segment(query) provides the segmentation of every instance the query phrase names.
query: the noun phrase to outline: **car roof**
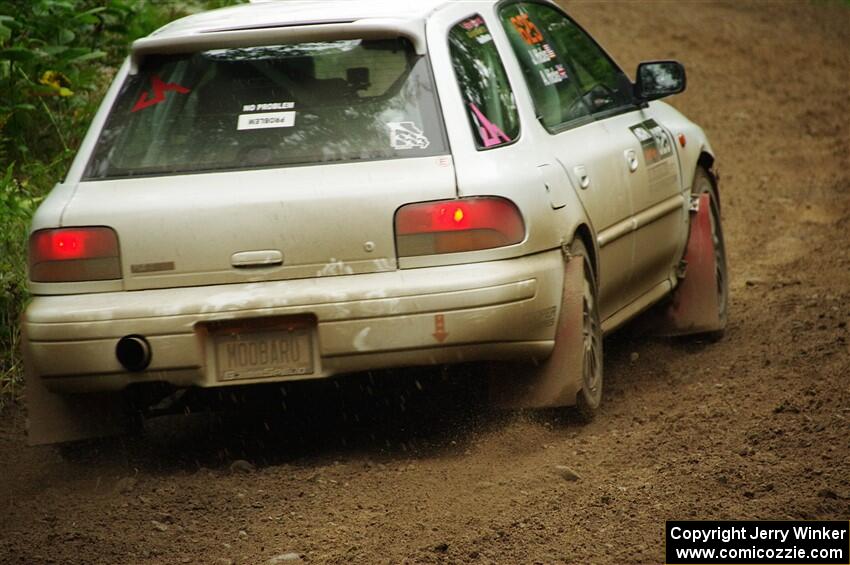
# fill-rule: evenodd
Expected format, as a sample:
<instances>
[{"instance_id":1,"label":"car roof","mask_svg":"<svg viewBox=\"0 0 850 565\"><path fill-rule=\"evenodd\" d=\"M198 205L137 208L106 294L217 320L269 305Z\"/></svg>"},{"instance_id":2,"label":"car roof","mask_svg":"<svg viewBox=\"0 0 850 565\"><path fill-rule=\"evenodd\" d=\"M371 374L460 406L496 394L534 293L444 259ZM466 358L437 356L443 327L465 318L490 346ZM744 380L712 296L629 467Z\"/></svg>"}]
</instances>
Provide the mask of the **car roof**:
<instances>
[{"instance_id":1,"label":"car roof","mask_svg":"<svg viewBox=\"0 0 850 565\"><path fill-rule=\"evenodd\" d=\"M337 23L376 18L386 18L408 20L425 20L434 12L447 5L467 4L473 9L492 4L498 0L268 0L254 2L195 14L172 22L152 34L156 37L189 35L199 33L325 23Z\"/></svg>"}]
</instances>

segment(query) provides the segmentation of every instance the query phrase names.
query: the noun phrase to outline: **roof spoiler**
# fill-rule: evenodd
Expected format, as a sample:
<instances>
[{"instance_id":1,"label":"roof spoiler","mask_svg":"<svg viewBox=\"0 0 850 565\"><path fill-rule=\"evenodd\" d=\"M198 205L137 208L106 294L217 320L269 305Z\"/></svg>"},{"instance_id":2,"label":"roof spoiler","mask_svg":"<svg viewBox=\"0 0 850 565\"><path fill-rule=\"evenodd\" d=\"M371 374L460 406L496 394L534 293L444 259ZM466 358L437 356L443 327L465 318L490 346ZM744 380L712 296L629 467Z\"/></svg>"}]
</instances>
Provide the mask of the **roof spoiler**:
<instances>
[{"instance_id":1,"label":"roof spoiler","mask_svg":"<svg viewBox=\"0 0 850 565\"><path fill-rule=\"evenodd\" d=\"M151 36L137 40L132 44L130 60L130 74L135 74L145 57L152 54L171 54L190 53L213 49L252 47L256 46L334 40L359 39L391 39L402 37L410 39L418 56L426 54L426 46L424 36L424 23L415 21L395 19L370 19L351 22L302 25L283 25L276 27L260 27L249 29L201 32L184 35L164 36Z\"/></svg>"}]
</instances>

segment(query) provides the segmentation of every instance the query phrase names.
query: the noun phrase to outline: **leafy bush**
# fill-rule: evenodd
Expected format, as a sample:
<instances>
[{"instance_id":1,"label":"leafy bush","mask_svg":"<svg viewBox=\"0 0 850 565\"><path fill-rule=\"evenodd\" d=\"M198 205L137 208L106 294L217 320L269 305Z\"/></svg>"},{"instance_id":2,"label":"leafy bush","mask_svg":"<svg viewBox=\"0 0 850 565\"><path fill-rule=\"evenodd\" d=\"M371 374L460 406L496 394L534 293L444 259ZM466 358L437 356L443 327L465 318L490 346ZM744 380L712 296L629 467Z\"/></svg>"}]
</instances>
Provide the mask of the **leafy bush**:
<instances>
[{"instance_id":1,"label":"leafy bush","mask_svg":"<svg viewBox=\"0 0 850 565\"><path fill-rule=\"evenodd\" d=\"M19 335L17 329L20 308L25 299L25 267L22 260L25 255L24 245L28 222L40 198L33 196L26 186L22 186L14 177L14 165L8 165L5 171L0 174L0 217L3 221L0 237L0 348L0 408L2 408L4 399L13 396L20 381L21 368L17 352Z\"/></svg>"},{"instance_id":2,"label":"leafy bush","mask_svg":"<svg viewBox=\"0 0 850 565\"><path fill-rule=\"evenodd\" d=\"M46 177L55 179L76 149L106 86L126 53L129 42L194 9L203 8L200 4L143 2L139 0L35 0L27 2L0 0L0 159L21 163L21 174L44 173ZM55 165L48 170L29 170L29 159ZM229 3L218 0L207 4L219 5Z\"/></svg>"},{"instance_id":3,"label":"leafy bush","mask_svg":"<svg viewBox=\"0 0 850 565\"><path fill-rule=\"evenodd\" d=\"M108 84L127 52L131 41L191 12L239 3L239 0L189 0L183 1L121 0L0 0L0 406L19 388L21 369L17 348L19 339L18 318L27 298L25 268L27 227L37 204L50 187L61 178L81 141Z\"/></svg>"}]
</instances>

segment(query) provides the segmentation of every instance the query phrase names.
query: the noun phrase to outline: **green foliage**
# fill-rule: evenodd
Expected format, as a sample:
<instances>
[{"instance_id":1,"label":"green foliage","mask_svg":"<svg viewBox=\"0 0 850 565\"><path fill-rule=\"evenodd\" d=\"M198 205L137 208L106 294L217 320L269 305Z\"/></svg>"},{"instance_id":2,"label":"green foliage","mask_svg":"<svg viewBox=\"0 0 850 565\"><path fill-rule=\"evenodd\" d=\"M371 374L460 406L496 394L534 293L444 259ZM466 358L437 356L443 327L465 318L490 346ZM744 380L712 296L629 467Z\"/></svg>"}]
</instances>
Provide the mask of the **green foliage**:
<instances>
[{"instance_id":1,"label":"green foliage","mask_svg":"<svg viewBox=\"0 0 850 565\"><path fill-rule=\"evenodd\" d=\"M72 157L108 82L126 53L130 42L177 18L210 5L218 6L234 2L227 0L214 0L210 2L147 2L137 0L0 0L0 162L21 162L21 174L27 174L30 159L53 162L59 155L64 163Z\"/></svg>"},{"instance_id":2,"label":"green foliage","mask_svg":"<svg viewBox=\"0 0 850 565\"><path fill-rule=\"evenodd\" d=\"M17 322L26 299L25 248L28 224L37 204L50 187L61 178L81 141L106 88L127 52L130 43L175 19L193 12L240 3L233 0L0 0L0 407L19 388L21 367L17 349L19 338Z\"/></svg>"},{"instance_id":3,"label":"green foliage","mask_svg":"<svg viewBox=\"0 0 850 565\"><path fill-rule=\"evenodd\" d=\"M0 23L6 30L0 29L0 145L0 157L23 164L23 173L29 160L51 160L59 153L66 158L78 141L85 121L96 103L96 95L104 80L99 66L91 63L104 60L108 53L97 45L111 46L118 35L109 31L113 28L120 29L120 22L124 15L118 9L94 6L94 2L76 2L57 0L40 0L28 3L0 1Z\"/></svg>"},{"instance_id":4,"label":"green foliage","mask_svg":"<svg viewBox=\"0 0 850 565\"><path fill-rule=\"evenodd\" d=\"M26 298L25 283L25 267L22 259L26 256L24 247L29 220L40 199L34 195L14 177L14 164L9 164L0 176L0 217L3 221L0 237L0 347L0 409L7 397L13 396L20 383L21 369L17 351L19 337L17 326L20 309Z\"/></svg>"}]
</instances>

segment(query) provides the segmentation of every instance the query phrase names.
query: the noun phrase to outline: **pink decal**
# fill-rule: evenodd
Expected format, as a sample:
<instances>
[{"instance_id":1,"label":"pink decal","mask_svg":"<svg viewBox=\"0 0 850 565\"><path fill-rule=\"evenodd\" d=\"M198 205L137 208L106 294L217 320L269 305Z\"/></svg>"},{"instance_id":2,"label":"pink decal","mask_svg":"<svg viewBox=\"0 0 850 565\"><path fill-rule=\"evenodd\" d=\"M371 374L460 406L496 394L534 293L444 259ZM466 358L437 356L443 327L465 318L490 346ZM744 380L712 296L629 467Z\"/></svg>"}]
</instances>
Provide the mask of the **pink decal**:
<instances>
[{"instance_id":1,"label":"pink decal","mask_svg":"<svg viewBox=\"0 0 850 565\"><path fill-rule=\"evenodd\" d=\"M174 91L183 94L188 94L191 90L175 83L165 83L156 75L151 76L151 82L153 90L153 98L148 98L148 92L143 92L131 112L135 112L160 103L165 100L165 92L170 91Z\"/></svg>"},{"instance_id":2,"label":"pink decal","mask_svg":"<svg viewBox=\"0 0 850 565\"><path fill-rule=\"evenodd\" d=\"M486 118L486 117L474 103L470 103L469 105L479 124L479 131L484 147L491 147L499 144L503 142L510 142L511 140L498 126Z\"/></svg>"},{"instance_id":3,"label":"pink decal","mask_svg":"<svg viewBox=\"0 0 850 565\"><path fill-rule=\"evenodd\" d=\"M462 22L461 25L466 31L469 31L484 24L483 19L479 16L474 17Z\"/></svg>"}]
</instances>

